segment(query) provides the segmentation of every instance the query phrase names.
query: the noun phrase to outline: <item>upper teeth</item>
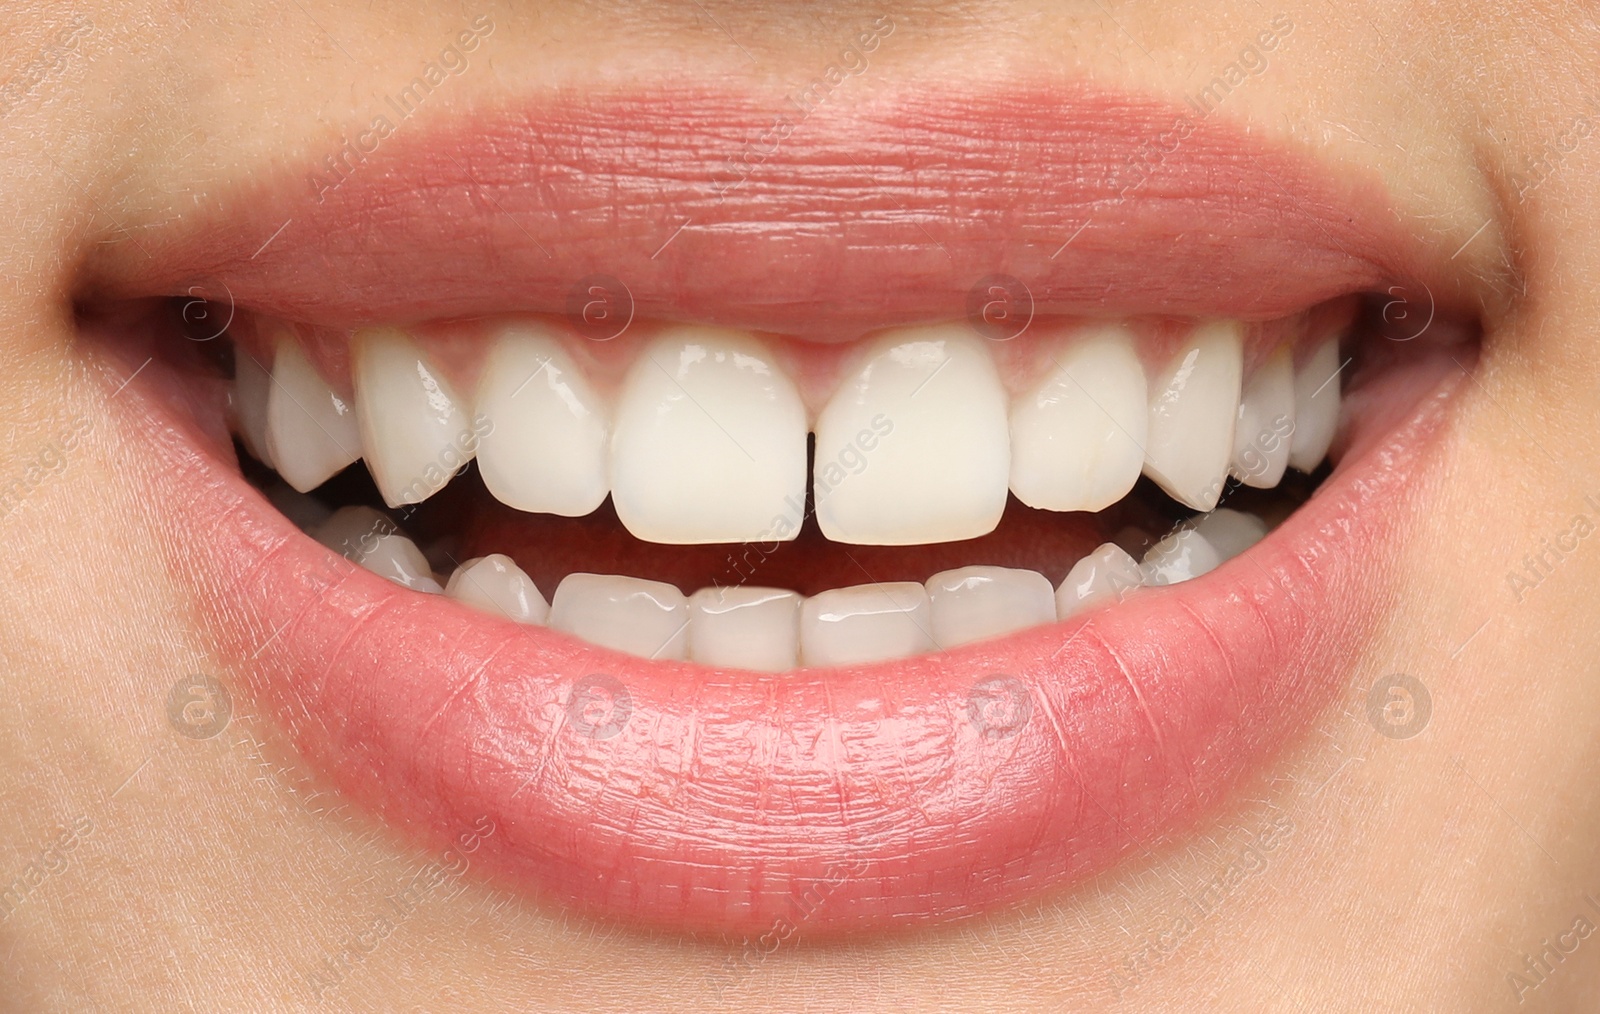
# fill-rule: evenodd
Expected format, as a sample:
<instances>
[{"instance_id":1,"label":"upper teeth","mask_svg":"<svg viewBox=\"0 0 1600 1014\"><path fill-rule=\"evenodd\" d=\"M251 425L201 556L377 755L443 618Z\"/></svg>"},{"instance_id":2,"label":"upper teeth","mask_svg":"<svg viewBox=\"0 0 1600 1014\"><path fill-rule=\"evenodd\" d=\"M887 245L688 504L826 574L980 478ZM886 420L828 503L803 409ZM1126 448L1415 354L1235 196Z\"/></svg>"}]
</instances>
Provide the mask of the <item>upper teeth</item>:
<instances>
[{"instance_id":1,"label":"upper teeth","mask_svg":"<svg viewBox=\"0 0 1600 1014\"><path fill-rule=\"evenodd\" d=\"M517 509L573 516L590 513L610 494L622 524L638 538L659 543L775 542L795 537L805 517L807 434L816 433L812 478L817 524L836 543L900 545L971 539L995 529L1010 491L1029 506L1058 511L1098 511L1125 495L1143 472L1181 503L1203 511L1216 506L1230 474L1251 486L1272 487L1288 465L1312 471L1327 453L1339 417L1338 340L1332 337L1298 358L1287 344L1267 355L1245 376L1244 325L1226 321L1199 323L1173 355L1147 369L1131 328L1115 323L1088 327L1064 345L1040 341L1031 361L1007 355L1004 378L989 344L958 324L886 331L849 360L831 391L801 390L771 346L751 334L703 327L669 327L639 349L619 378L606 378L574 339L552 324L530 321L498 327L475 385L464 398L424 344L393 327L357 332L351 350L353 401L326 384L292 340L280 341L270 377L247 352L240 356L235 414L245 444L299 490L311 489L355 458L356 438L383 499L392 506L420 502L439 490L476 454L488 492Z\"/></svg>"},{"instance_id":2,"label":"upper teeth","mask_svg":"<svg viewBox=\"0 0 1600 1014\"><path fill-rule=\"evenodd\" d=\"M748 541L762 536L791 503L803 503L806 474L806 415L798 390L768 352L752 340L734 333L683 327L658 337L635 361L622 386L611 443L611 487L618 518L636 537L659 543L710 543Z\"/></svg>"},{"instance_id":3,"label":"upper teeth","mask_svg":"<svg viewBox=\"0 0 1600 1014\"><path fill-rule=\"evenodd\" d=\"M1214 508L1223 490L1234 447L1234 433L1241 395L1242 343L1241 328L1232 322L1202 325L1160 373L1151 388L1149 423L1145 457L1145 472L1178 501L1201 511Z\"/></svg>"}]
</instances>

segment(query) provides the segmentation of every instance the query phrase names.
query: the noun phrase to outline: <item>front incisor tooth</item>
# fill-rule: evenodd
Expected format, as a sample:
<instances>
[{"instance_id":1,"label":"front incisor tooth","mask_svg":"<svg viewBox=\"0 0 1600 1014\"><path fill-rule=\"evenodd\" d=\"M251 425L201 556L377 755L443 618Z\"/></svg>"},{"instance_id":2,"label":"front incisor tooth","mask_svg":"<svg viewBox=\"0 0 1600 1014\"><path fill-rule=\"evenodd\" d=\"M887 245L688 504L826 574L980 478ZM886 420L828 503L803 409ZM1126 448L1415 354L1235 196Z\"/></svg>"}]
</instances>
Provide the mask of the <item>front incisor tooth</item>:
<instances>
[{"instance_id":1,"label":"front incisor tooth","mask_svg":"<svg viewBox=\"0 0 1600 1014\"><path fill-rule=\"evenodd\" d=\"M1274 351L1265 363L1258 367L1245 387L1239 407L1231 466L1232 474L1245 485L1257 488L1273 488L1280 482L1289 462L1290 438L1295 426L1295 399L1292 349L1286 343Z\"/></svg>"},{"instance_id":2,"label":"front incisor tooth","mask_svg":"<svg viewBox=\"0 0 1600 1014\"><path fill-rule=\"evenodd\" d=\"M266 417L266 442L276 470L286 483L302 492L309 492L361 457L361 442L354 404L339 396L319 374L292 338L286 336L277 343Z\"/></svg>"},{"instance_id":3,"label":"front incisor tooth","mask_svg":"<svg viewBox=\"0 0 1600 1014\"><path fill-rule=\"evenodd\" d=\"M1144 472L1176 500L1198 510L1210 510L1218 501L1226 483L1241 392L1242 358L1242 326L1235 322L1211 322L1198 327L1191 338L1152 383Z\"/></svg>"},{"instance_id":4,"label":"front incisor tooth","mask_svg":"<svg viewBox=\"0 0 1600 1014\"><path fill-rule=\"evenodd\" d=\"M997 526L1007 498L1010 449L1006 397L988 351L959 324L897 330L884 337L858 369L844 380L820 415L816 429L815 484L816 515L823 534L836 543L903 545L953 541L983 536Z\"/></svg>"},{"instance_id":5,"label":"front incisor tooth","mask_svg":"<svg viewBox=\"0 0 1600 1014\"><path fill-rule=\"evenodd\" d=\"M949 648L1056 621L1054 589L1043 575L1035 571L987 566L971 566L937 573L926 582L930 603L932 638L942 648Z\"/></svg>"},{"instance_id":6,"label":"front incisor tooth","mask_svg":"<svg viewBox=\"0 0 1600 1014\"><path fill-rule=\"evenodd\" d=\"M1288 464L1302 472L1311 473L1322 463L1334 438L1340 410L1341 393L1339 342L1336 336L1321 344L1295 374L1295 424Z\"/></svg>"},{"instance_id":7,"label":"front incisor tooth","mask_svg":"<svg viewBox=\"0 0 1600 1014\"><path fill-rule=\"evenodd\" d=\"M1131 336L1123 327L1109 326L1081 339L1055 358L1055 367L1033 391L1014 402L1010 418L1011 452L1010 488L1020 501L1032 507L1056 511L1098 511L1120 500L1137 482L1143 464L1148 415L1147 381Z\"/></svg>"},{"instance_id":8,"label":"front incisor tooth","mask_svg":"<svg viewBox=\"0 0 1600 1014\"><path fill-rule=\"evenodd\" d=\"M474 608L524 624L543 624L549 615L549 604L530 577L508 557L500 553L462 563L451 576L445 588L446 595Z\"/></svg>"},{"instance_id":9,"label":"front incisor tooth","mask_svg":"<svg viewBox=\"0 0 1600 1014\"><path fill-rule=\"evenodd\" d=\"M1062 620L1101 604L1120 601L1143 585L1144 576L1138 563L1127 551L1113 543L1105 543L1077 562L1056 591L1055 602L1058 619Z\"/></svg>"},{"instance_id":10,"label":"front incisor tooth","mask_svg":"<svg viewBox=\"0 0 1600 1014\"><path fill-rule=\"evenodd\" d=\"M852 665L900 658L933 650L936 646L931 631L930 601L925 586L910 581L849 587L826 591L803 601L800 625L801 663L806 666Z\"/></svg>"},{"instance_id":11,"label":"front incisor tooth","mask_svg":"<svg viewBox=\"0 0 1600 1014\"><path fill-rule=\"evenodd\" d=\"M778 589L746 587L713 588L700 589L689 598L688 659L702 664L770 672L786 671L798 665L800 596L795 592Z\"/></svg>"},{"instance_id":12,"label":"front incisor tooth","mask_svg":"<svg viewBox=\"0 0 1600 1014\"><path fill-rule=\"evenodd\" d=\"M793 539L804 513L807 415L795 385L766 349L745 334L709 328L682 327L663 335L635 360L618 399L610 468L613 501L621 523L636 537L658 544L696 544Z\"/></svg>"},{"instance_id":13,"label":"front incisor tooth","mask_svg":"<svg viewBox=\"0 0 1600 1014\"><path fill-rule=\"evenodd\" d=\"M610 491L606 472L609 413L605 404L555 338L532 325L509 328L497 340L486 362L476 396L475 411L486 427L476 455L485 486L499 501L519 510L580 517L597 509Z\"/></svg>"},{"instance_id":14,"label":"front incisor tooth","mask_svg":"<svg viewBox=\"0 0 1600 1014\"><path fill-rule=\"evenodd\" d=\"M548 618L550 628L570 633L591 643L641 657L660 660L683 660L686 656L688 616L687 600L677 588L669 584L621 576L575 573L564 578L555 590Z\"/></svg>"},{"instance_id":15,"label":"front incisor tooth","mask_svg":"<svg viewBox=\"0 0 1600 1014\"><path fill-rule=\"evenodd\" d=\"M1203 535L1193 529L1184 528L1174 532L1151 547L1141 566L1145 585L1156 586L1176 584L1198 577L1216 568L1221 561L1217 552Z\"/></svg>"},{"instance_id":16,"label":"front incisor tooth","mask_svg":"<svg viewBox=\"0 0 1600 1014\"><path fill-rule=\"evenodd\" d=\"M341 508L311 533L316 541L360 566L395 583L418 591L437 593L444 591L434 577L425 556L412 540L400 533L397 524L379 512L363 505Z\"/></svg>"},{"instance_id":17,"label":"front incisor tooth","mask_svg":"<svg viewBox=\"0 0 1600 1014\"><path fill-rule=\"evenodd\" d=\"M363 450L367 465L384 500L391 507L421 502L443 488L460 468L472 459L479 436L444 377L430 365L409 337L397 329L371 329L356 333L352 343L353 374Z\"/></svg>"}]
</instances>

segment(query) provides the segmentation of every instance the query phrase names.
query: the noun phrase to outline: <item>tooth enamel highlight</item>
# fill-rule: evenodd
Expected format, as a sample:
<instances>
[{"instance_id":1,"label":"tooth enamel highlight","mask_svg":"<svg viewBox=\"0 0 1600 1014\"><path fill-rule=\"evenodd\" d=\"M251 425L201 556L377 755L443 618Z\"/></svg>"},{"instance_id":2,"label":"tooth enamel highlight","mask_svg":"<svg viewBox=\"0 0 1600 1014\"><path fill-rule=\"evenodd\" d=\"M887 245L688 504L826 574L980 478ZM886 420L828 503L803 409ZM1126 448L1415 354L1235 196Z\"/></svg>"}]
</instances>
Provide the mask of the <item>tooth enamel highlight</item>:
<instances>
[{"instance_id":1,"label":"tooth enamel highlight","mask_svg":"<svg viewBox=\"0 0 1600 1014\"><path fill-rule=\"evenodd\" d=\"M1031 507L1058 511L1098 511L1116 502L1136 484L1143 466L1148 416L1148 393L1144 370L1127 330L1108 326L1071 346L1056 358L1055 368L1036 389L1013 404L1010 420L1011 453L1010 488L1017 498Z\"/></svg>"},{"instance_id":2,"label":"tooth enamel highlight","mask_svg":"<svg viewBox=\"0 0 1600 1014\"><path fill-rule=\"evenodd\" d=\"M1075 614L1107 602L1120 601L1143 584L1144 575L1137 561L1115 543L1105 543L1077 562L1054 594L1057 618L1063 620Z\"/></svg>"},{"instance_id":3,"label":"tooth enamel highlight","mask_svg":"<svg viewBox=\"0 0 1600 1014\"><path fill-rule=\"evenodd\" d=\"M613 501L622 524L638 538L657 543L690 544L789 539L797 535L804 508L807 416L796 388L768 352L753 340L732 332L706 328L679 328L656 340L633 364L618 400L610 466ZM774 531L775 520L791 519L783 532Z\"/></svg>"},{"instance_id":4,"label":"tooth enamel highlight","mask_svg":"<svg viewBox=\"0 0 1600 1014\"><path fill-rule=\"evenodd\" d=\"M932 638L940 647L948 648L1055 621L1056 611L1053 587L1043 575L1035 571L987 566L972 566L938 573L928 580L925 586L929 595Z\"/></svg>"},{"instance_id":5,"label":"tooth enamel highlight","mask_svg":"<svg viewBox=\"0 0 1600 1014\"><path fill-rule=\"evenodd\" d=\"M899 658L933 650L936 646L931 634L929 596L924 586L910 581L849 587L824 592L803 601L800 623L801 662L807 666L849 665Z\"/></svg>"},{"instance_id":6,"label":"tooth enamel highlight","mask_svg":"<svg viewBox=\"0 0 1600 1014\"><path fill-rule=\"evenodd\" d=\"M1157 586L1181 583L1202 575L1216 568L1221 561L1217 552L1202 534L1192 529L1181 529L1161 540L1147 552L1141 567L1146 585Z\"/></svg>"},{"instance_id":7,"label":"tooth enamel highlight","mask_svg":"<svg viewBox=\"0 0 1600 1014\"><path fill-rule=\"evenodd\" d=\"M716 666L775 672L791 669L798 665L800 596L792 591L764 588L726 587L701 589L689 597L688 657L695 662Z\"/></svg>"},{"instance_id":8,"label":"tooth enamel highlight","mask_svg":"<svg viewBox=\"0 0 1600 1014\"><path fill-rule=\"evenodd\" d=\"M1144 471L1176 500L1200 511L1214 508L1226 483L1241 392L1242 362L1242 329L1236 322L1216 322L1201 325L1182 349L1152 383Z\"/></svg>"},{"instance_id":9,"label":"tooth enamel highlight","mask_svg":"<svg viewBox=\"0 0 1600 1014\"><path fill-rule=\"evenodd\" d=\"M307 359L296 341L286 338L277 343L266 413L266 443L276 470L286 483L304 493L315 488L362 456L360 434L353 404L336 394Z\"/></svg>"},{"instance_id":10,"label":"tooth enamel highlight","mask_svg":"<svg viewBox=\"0 0 1600 1014\"><path fill-rule=\"evenodd\" d=\"M988 352L960 324L899 330L885 337L870 357L844 381L821 413L816 428L815 494L817 519L824 535L832 541L857 544L906 545L960 540L985 535L997 526L1006 502L1010 454L1006 396Z\"/></svg>"},{"instance_id":11,"label":"tooth enamel highlight","mask_svg":"<svg viewBox=\"0 0 1600 1014\"><path fill-rule=\"evenodd\" d=\"M1340 366L1338 337L1323 342L1295 374L1295 424L1288 464L1302 472L1310 473L1320 465L1333 441L1339 415L1341 395Z\"/></svg>"},{"instance_id":12,"label":"tooth enamel highlight","mask_svg":"<svg viewBox=\"0 0 1600 1014\"><path fill-rule=\"evenodd\" d=\"M448 383L423 357L413 342L403 332L393 329L375 329L358 332L353 338L352 365L364 457L381 494L390 507L423 501L447 484L451 477L472 458L478 437Z\"/></svg>"},{"instance_id":13,"label":"tooth enamel highlight","mask_svg":"<svg viewBox=\"0 0 1600 1014\"><path fill-rule=\"evenodd\" d=\"M646 658L661 660L683 660L686 656L688 613L687 600L677 588L664 583L620 576L574 573L563 579L555 591L548 618L549 627L575 635L591 643Z\"/></svg>"},{"instance_id":14,"label":"tooth enamel highlight","mask_svg":"<svg viewBox=\"0 0 1600 1014\"><path fill-rule=\"evenodd\" d=\"M500 501L519 510L582 517L600 507L610 489L607 473L608 409L556 339L535 326L509 327L495 343L484 366L475 401L475 412L486 427L476 454L484 485Z\"/></svg>"},{"instance_id":15,"label":"tooth enamel highlight","mask_svg":"<svg viewBox=\"0 0 1600 1014\"><path fill-rule=\"evenodd\" d=\"M317 542L377 575L414 590L438 594L443 590L435 579L424 555L412 540L401 534L393 521L368 506L343 507L311 533Z\"/></svg>"},{"instance_id":16,"label":"tooth enamel highlight","mask_svg":"<svg viewBox=\"0 0 1600 1014\"><path fill-rule=\"evenodd\" d=\"M1238 412L1231 466L1231 473L1244 484L1256 488L1273 488L1280 482L1289 462L1291 435L1295 426L1295 388L1292 349L1286 344L1279 347L1253 374L1244 389Z\"/></svg>"},{"instance_id":17,"label":"tooth enamel highlight","mask_svg":"<svg viewBox=\"0 0 1600 1014\"><path fill-rule=\"evenodd\" d=\"M462 564L450 578L444 590L446 595L472 607L524 624L544 624L551 609L532 579L508 557L501 554L493 554Z\"/></svg>"},{"instance_id":18,"label":"tooth enamel highlight","mask_svg":"<svg viewBox=\"0 0 1600 1014\"><path fill-rule=\"evenodd\" d=\"M247 349L237 348L235 358L234 408L239 431L238 436L251 456L270 467L274 467L267 440L267 418L272 380L270 374Z\"/></svg>"},{"instance_id":19,"label":"tooth enamel highlight","mask_svg":"<svg viewBox=\"0 0 1600 1014\"><path fill-rule=\"evenodd\" d=\"M1239 555L1259 542L1267 533L1267 524L1254 515L1226 508L1219 508L1198 519L1193 527L1215 551L1220 561L1226 561Z\"/></svg>"}]
</instances>

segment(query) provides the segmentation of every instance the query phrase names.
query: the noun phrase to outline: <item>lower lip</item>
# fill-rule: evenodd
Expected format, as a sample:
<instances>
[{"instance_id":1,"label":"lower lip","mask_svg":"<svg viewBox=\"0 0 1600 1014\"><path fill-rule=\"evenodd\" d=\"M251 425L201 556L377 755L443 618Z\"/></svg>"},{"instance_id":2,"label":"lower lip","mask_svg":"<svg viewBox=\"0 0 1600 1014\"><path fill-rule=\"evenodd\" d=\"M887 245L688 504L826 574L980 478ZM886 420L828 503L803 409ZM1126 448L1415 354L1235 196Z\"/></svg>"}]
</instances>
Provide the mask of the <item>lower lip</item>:
<instances>
[{"instance_id":1,"label":"lower lip","mask_svg":"<svg viewBox=\"0 0 1600 1014\"><path fill-rule=\"evenodd\" d=\"M193 521L171 548L173 572L220 603L202 618L245 690L277 713L299 751L343 792L428 841L446 842L489 826L473 862L546 900L604 919L683 930L757 934L791 926L822 934L961 918L1080 881L1196 816L1284 745L1334 695L1377 617L1424 450L1445 417L1438 379L1407 420L1353 448L1316 496L1255 549L1198 582L1144 592L1105 612L946 653L856 668L764 675L637 660L537 627L521 627L394 586L334 556L299 532L199 438L187 439L157 398L143 393L118 403L128 433L146 446L156 509ZM608 711L602 694L570 707L575 685L621 691Z\"/></svg>"}]
</instances>

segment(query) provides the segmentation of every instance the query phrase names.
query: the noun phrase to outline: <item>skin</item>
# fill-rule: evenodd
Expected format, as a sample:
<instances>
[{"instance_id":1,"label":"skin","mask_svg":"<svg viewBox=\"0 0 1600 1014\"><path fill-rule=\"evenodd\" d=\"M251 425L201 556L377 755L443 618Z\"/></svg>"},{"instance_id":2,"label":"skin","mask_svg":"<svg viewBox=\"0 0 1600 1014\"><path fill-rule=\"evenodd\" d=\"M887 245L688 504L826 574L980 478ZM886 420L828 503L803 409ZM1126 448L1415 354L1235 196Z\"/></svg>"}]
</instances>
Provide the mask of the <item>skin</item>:
<instances>
[{"instance_id":1,"label":"skin","mask_svg":"<svg viewBox=\"0 0 1600 1014\"><path fill-rule=\"evenodd\" d=\"M1520 602L1506 579L1600 494L1600 370L1592 353L1600 310L1600 128L1536 172L1531 160L1571 142L1578 117L1600 122L1600 88L1586 106L1580 83L1600 81L1600 33L1580 7L1347 3L1288 5L1296 31L1224 111L1378 172L1416 234L1454 251L1463 277L1477 280L1485 333L1482 356L1463 381L1406 540L1392 602L1335 707L1217 813L1098 879L1016 910L917 935L790 943L731 980L721 975L728 945L595 925L467 873L447 876L320 1000L333 1009L774 1010L1575 1010L1600 987L1600 935L1590 936L1519 1002L1506 976L1590 909L1584 893L1600 895L1600 807L1591 788L1600 753L1600 625L1593 623L1600 539L1584 539ZM138 263L139 248L243 175L275 160L319 157L392 81L485 9L498 27L478 60L430 115L450 117L454 102L612 76L690 73L754 83L806 79L860 23L888 12L900 28L871 73L973 81L997 74L1084 73L1114 85L1183 92L1227 62L1276 11L1247 0L1153 6L978 2L954 7L695 3L396 9L326 2L257 6L13 5L0 72L29 82L1 120L0 201L0 476L9 481L76 419L88 420L77 444L0 523L11 571L0 620L0 880L18 876L67 826L91 824L0 927L0 1007L7 1009L295 1009L315 1004L306 977L350 935L365 932L432 854L328 793L248 699L235 699L229 727L209 740L175 735L164 702L180 677L221 670L197 618L209 595L168 568L158 548L186 519L147 514L119 431L114 378L75 340L69 305L86 262ZM1124 964L1277 815L1293 822L1271 853L1130 984ZM1426 728L1407 740L1380 735L1366 717L1368 689L1390 673L1412 674L1432 697ZM57 65L52 45L76 13L92 23Z\"/></svg>"}]
</instances>

